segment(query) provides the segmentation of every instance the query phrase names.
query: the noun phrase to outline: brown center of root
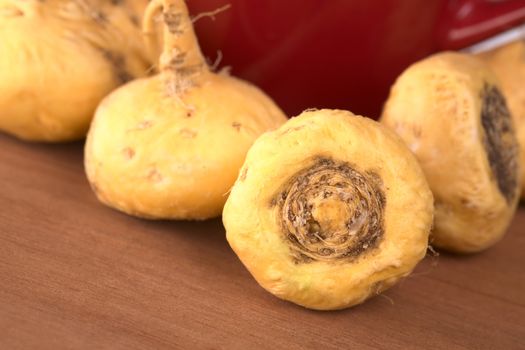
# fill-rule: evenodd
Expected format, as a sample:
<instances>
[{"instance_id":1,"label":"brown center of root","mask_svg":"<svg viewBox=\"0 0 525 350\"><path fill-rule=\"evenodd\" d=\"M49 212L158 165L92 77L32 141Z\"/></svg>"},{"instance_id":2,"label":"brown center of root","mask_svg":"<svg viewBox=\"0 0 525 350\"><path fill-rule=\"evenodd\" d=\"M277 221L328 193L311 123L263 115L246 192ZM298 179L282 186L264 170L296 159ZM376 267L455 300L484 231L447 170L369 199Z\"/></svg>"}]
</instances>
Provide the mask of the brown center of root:
<instances>
[{"instance_id":1,"label":"brown center of root","mask_svg":"<svg viewBox=\"0 0 525 350\"><path fill-rule=\"evenodd\" d=\"M278 220L285 238L289 244L293 258L296 263L306 263L314 261L323 261L328 262L353 260L365 252L377 247L384 233L383 218L386 201L381 180L374 172L360 173L347 163L335 161L325 157L318 157L312 166L297 173L288 181L272 202L279 210Z\"/></svg>"},{"instance_id":2,"label":"brown center of root","mask_svg":"<svg viewBox=\"0 0 525 350\"><path fill-rule=\"evenodd\" d=\"M483 103L481 113L481 120L484 131L484 145L492 171L497 183L499 189L508 203L512 202L518 193L518 145L510 114L503 96L497 87L490 85L485 85L482 94Z\"/></svg>"}]
</instances>

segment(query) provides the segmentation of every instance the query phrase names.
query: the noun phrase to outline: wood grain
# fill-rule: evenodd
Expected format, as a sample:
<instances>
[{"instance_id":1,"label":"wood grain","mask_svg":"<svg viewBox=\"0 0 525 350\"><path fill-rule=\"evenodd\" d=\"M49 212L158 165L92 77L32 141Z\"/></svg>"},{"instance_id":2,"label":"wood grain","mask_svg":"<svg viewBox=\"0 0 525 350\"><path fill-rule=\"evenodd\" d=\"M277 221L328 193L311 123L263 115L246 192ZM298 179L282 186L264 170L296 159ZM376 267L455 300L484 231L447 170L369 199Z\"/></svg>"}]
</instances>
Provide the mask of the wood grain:
<instances>
[{"instance_id":1,"label":"wood grain","mask_svg":"<svg viewBox=\"0 0 525 350\"><path fill-rule=\"evenodd\" d=\"M81 143L58 145L27 144L0 134L0 349L350 349L525 349L525 207L520 209L506 237L496 246L484 253L466 257L442 254L438 257L427 257L412 276L384 294L354 308L336 312L320 312L310 311L275 298L259 287L229 248L224 238L224 231L219 220L198 223L180 222L152 222L131 218L100 205L92 193L83 174Z\"/></svg>"}]
</instances>

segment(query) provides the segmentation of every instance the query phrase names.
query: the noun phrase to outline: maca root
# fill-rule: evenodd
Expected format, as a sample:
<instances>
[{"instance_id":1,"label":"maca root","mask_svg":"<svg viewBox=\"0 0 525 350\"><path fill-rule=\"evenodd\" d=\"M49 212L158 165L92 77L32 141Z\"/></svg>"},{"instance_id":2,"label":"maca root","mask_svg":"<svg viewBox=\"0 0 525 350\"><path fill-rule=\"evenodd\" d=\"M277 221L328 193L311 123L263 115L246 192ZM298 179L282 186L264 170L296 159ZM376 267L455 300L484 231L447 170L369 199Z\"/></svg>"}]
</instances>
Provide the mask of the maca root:
<instances>
[{"instance_id":1,"label":"maca root","mask_svg":"<svg viewBox=\"0 0 525 350\"><path fill-rule=\"evenodd\" d=\"M442 52L414 64L399 76L385 105L381 119L382 123L396 131L418 158L434 194L436 215L433 232L433 244L439 248L460 253L472 253L487 249L503 237L514 215L517 206L520 182L520 154L517 134L505 99L500 89L499 81L483 60L475 56L452 52ZM412 101L418 101L417 106L412 105Z\"/></svg>"},{"instance_id":2,"label":"maca root","mask_svg":"<svg viewBox=\"0 0 525 350\"><path fill-rule=\"evenodd\" d=\"M262 287L278 297L306 307L321 310L341 309L360 303L386 289L411 272L415 266L426 254L433 213L433 198L423 173L413 154L395 135L375 121L345 111L324 109L306 111L288 121L278 129L266 133L256 141L249 151L242 169L226 203L222 216L228 242L239 258Z\"/></svg>"},{"instance_id":3,"label":"maca root","mask_svg":"<svg viewBox=\"0 0 525 350\"><path fill-rule=\"evenodd\" d=\"M199 220L220 216L228 192L235 180L248 148L259 135L278 126L286 121L286 117L270 98L254 86L236 78L211 71L201 53L184 0L152 0L146 8L143 25L151 55L157 45L158 36L162 37L163 43L158 66L159 74L143 79L138 79L113 92L98 109L87 139L85 163L89 180L99 188L99 200L128 214L146 218ZM157 17L162 19L163 35L155 33Z\"/></svg>"}]
</instances>

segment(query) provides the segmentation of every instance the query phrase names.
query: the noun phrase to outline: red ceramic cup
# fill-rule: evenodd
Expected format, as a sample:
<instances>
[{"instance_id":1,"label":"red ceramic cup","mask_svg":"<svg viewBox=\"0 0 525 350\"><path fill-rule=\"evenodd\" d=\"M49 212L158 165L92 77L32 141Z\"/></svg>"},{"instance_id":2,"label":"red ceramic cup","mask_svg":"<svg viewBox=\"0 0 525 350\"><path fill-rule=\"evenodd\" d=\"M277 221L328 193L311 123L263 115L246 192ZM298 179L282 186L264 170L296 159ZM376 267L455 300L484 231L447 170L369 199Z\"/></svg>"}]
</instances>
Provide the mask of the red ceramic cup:
<instances>
[{"instance_id":1,"label":"red ceramic cup","mask_svg":"<svg viewBox=\"0 0 525 350\"><path fill-rule=\"evenodd\" d=\"M374 118L378 117L391 85L395 79L409 64L439 50L458 49L475 43L521 22L525 19L525 0L269 0L187 0L193 15L231 4L230 8L216 15L214 20L203 18L196 22L197 33L205 54L213 62L219 50L222 54L221 66L231 66L233 74L253 82L270 94L289 115L294 115L309 107L343 108Z\"/></svg>"}]
</instances>

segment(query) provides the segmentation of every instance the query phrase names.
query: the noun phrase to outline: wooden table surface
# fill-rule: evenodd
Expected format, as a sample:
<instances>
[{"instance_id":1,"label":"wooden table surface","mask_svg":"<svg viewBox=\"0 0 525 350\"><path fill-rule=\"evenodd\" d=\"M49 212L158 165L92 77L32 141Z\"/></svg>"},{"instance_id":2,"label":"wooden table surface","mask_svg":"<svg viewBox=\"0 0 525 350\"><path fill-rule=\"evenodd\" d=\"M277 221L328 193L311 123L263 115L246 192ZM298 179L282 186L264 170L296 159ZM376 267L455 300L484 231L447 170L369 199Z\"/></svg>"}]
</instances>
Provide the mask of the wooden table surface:
<instances>
[{"instance_id":1,"label":"wooden table surface","mask_svg":"<svg viewBox=\"0 0 525 350\"><path fill-rule=\"evenodd\" d=\"M521 207L506 237L498 244L484 253L471 256L457 256L442 254L438 257L428 256L418 267L415 273L382 295L354 308L335 312L311 311L277 299L259 287L229 248L220 220L197 223L185 222L150 222L129 217L98 204L83 174L82 143L58 145L27 144L0 134L0 349L334 349L525 349L525 208Z\"/></svg>"}]
</instances>

